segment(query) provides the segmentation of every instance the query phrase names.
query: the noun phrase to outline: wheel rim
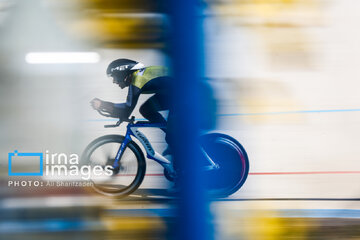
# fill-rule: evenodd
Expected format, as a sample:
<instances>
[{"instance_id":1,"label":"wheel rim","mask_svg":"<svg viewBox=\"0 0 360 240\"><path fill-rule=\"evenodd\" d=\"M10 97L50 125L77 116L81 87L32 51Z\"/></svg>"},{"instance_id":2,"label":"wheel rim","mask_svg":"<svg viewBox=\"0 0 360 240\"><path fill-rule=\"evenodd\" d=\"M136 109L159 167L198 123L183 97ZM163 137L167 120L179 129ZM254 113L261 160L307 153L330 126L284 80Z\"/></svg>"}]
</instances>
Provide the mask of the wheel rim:
<instances>
[{"instance_id":1,"label":"wheel rim","mask_svg":"<svg viewBox=\"0 0 360 240\"><path fill-rule=\"evenodd\" d=\"M91 180L93 183L96 190L106 194L108 193L112 194L126 191L136 180L137 175L139 170L139 164L136 157L135 153L131 148L126 148L121 158L119 172L111 176L104 175L104 174L97 176L92 175ZM88 159L92 167L99 166L103 168L107 165L113 165L118 150L121 144L116 142L108 142L104 143L96 148L90 154Z\"/></svg>"},{"instance_id":2,"label":"wheel rim","mask_svg":"<svg viewBox=\"0 0 360 240\"><path fill-rule=\"evenodd\" d=\"M219 165L219 169L208 171L205 174L206 186L208 190L211 195L222 196L230 195L240 187L241 187L247 176L247 164L246 157L244 153L241 148L237 146L234 142L226 138L217 136L210 138L204 140L202 145L204 149L211 158ZM207 161L203 159L203 161Z\"/></svg>"}]
</instances>

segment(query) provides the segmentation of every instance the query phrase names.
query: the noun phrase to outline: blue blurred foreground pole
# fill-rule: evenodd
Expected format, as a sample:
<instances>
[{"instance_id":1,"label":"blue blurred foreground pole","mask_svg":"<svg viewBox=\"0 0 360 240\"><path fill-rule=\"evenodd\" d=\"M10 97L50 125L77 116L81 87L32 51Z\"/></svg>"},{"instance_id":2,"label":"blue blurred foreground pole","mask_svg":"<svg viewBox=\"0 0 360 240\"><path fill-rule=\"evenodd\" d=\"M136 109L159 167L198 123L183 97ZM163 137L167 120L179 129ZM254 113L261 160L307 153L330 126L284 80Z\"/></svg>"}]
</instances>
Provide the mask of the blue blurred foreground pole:
<instances>
[{"instance_id":1,"label":"blue blurred foreground pole","mask_svg":"<svg viewBox=\"0 0 360 240\"><path fill-rule=\"evenodd\" d=\"M209 208L209 204L205 195L205 190L203 184L203 174L200 170L200 166L199 155L200 151L198 142L199 138L199 132L200 112L198 83L203 75L203 32L201 20L199 13L201 1L191 0L182 0L180 1L171 1L170 13L171 25L171 37L169 43L170 51L172 59L172 68L175 79L172 90L172 98L174 106L174 123L172 142L172 148L174 155L174 160L179 168L180 172L178 181L180 192L179 191L178 213L175 232L171 234L180 240L186 240L195 239L197 240L212 239L212 229Z\"/></svg>"}]
</instances>

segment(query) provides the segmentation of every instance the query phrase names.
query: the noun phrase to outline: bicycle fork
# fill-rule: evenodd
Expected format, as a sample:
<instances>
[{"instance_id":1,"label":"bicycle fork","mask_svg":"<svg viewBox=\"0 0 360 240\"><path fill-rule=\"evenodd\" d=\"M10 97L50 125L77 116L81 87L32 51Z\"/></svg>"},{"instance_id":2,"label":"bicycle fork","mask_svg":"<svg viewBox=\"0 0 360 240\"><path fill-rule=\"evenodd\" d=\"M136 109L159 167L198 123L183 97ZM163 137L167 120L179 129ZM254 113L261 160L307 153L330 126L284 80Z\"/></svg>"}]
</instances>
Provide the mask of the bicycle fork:
<instances>
[{"instance_id":1,"label":"bicycle fork","mask_svg":"<svg viewBox=\"0 0 360 240\"><path fill-rule=\"evenodd\" d=\"M113 166L114 169L116 169L120 167L120 160L127 146L132 140L130 136L131 135L127 133L123 142L122 142L120 147L116 155L115 160Z\"/></svg>"}]
</instances>

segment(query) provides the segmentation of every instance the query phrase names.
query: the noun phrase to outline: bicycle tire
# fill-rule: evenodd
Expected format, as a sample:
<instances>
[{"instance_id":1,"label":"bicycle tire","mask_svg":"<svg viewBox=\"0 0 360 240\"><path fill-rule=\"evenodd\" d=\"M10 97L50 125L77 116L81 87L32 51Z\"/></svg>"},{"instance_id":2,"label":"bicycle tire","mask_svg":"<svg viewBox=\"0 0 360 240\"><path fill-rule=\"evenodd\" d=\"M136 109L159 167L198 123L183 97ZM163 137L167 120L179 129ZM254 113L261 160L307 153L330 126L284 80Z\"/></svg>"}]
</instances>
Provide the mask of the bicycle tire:
<instances>
[{"instance_id":1,"label":"bicycle tire","mask_svg":"<svg viewBox=\"0 0 360 240\"><path fill-rule=\"evenodd\" d=\"M213 160L213 161L219 165L219 169L209 171L208 173L205 173L207 188L210 196L215 197L226 197L231 195L241 188L247 179L249 170L249 161L248 156L243 146L235 139L225 134L219 133L210 133L203 135L200 139L201 145L205 151Z\"/></svg>"},{"instance_id":2,"label":"bicycle tire","mask_svg":"<svg viewBox=\"0 0 360 240\"><path fill-rule=\"evenodd\" d=\"M121 189L111 189L101 186L97 184L93 181L93 189L97 192L109 196L124 197L134 192L141 184L144 178L146 170L146 164L145 159L143 153L141 149L134 141L130 141L126 148L128 148L133 152L136 157L137 165L137 169L136 174L133 181L126 187ZM125 137L121 135L105 135L94 140L86 147L82 155L81 162L84 164L90 164L90 158L93 152L100 147L105 144L110 143L116 143L120 144L124 141Z\"/></svg>"}]
</instances>

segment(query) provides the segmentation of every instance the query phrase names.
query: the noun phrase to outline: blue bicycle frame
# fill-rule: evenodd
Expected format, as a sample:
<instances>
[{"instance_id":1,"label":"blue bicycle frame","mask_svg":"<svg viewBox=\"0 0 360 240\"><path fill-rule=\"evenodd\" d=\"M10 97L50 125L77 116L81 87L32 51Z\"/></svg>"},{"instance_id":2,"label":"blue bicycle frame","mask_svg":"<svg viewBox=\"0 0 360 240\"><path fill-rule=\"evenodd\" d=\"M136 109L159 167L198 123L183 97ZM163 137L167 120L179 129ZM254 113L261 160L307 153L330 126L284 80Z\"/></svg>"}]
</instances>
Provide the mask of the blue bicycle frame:
<instances>
[{"instance_id":1,"label":"blue bicycle frame","mask_svg":"<svg viewBox=\"0 0 360 240\"><path fill-rule=\"evenodd\" d=\"M113 168L115 169L120 167L120 160L127 146L132 140L131 135L138 139L145 149L147 154L147 158L148 158L157 162L163 167L167 170L170 175L176 175L172 162L154 150L151 144L147 138L143 133L138 130L138 128L166 128L166 124L155 123L145 122L140 121L134 123L135 118L133 117L127 121L129 122L124 140L119 148L114 161ZM206 158L210 164L208 166L204 166L204 170L208 170L219 169L219 165L214 162L209 155L205 151L201 146L201 150ZM118 121L116 125L105 125L105 127L116 127L120 125L122 121ZM100 114L106 116L101 111L99 111Z\"/></svg>"},{"instance_id":2,"label":"blue bicycle frame","mask_svg":"<svg viewBox=\"0 0 360 240\"><path fill-rule=\"evenodd\" d=\"M127 130L124 141L122 143L117 153L113 166L114 168L118 168L120 166L119 162L127 146L132 140L131 136L133 136L140 141L143 146L145 149L147 154L147 158L151 159L159 163L160 164L170 172L173 172L173 168L171 162L163 156L154 150L151 144L147 138L143 133L138 130L138 128L166 128L166 124L153 123L145 122L138 122L134 123L130 122L127 126Z\"/></svg>"}]
</instances>

